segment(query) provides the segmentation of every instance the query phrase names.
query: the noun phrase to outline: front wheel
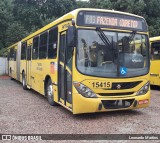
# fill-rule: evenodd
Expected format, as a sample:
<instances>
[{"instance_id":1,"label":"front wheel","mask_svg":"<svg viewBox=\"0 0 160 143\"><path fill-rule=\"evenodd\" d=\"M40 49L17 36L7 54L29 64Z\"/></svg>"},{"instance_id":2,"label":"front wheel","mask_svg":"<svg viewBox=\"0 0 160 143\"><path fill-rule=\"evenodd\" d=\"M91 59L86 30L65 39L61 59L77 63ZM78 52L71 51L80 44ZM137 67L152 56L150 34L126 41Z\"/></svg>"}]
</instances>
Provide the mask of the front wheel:
<instances>
[{"instance_id":1,"label":"front wheel","mask_svg":"<svg viewBox=\"0 0 160 143\"><path fill-rule=\"evenodd\" d=\"M23 73L22 76L22 85L24 90L28 89L27 88L26 82L25 73Z\"/></svg>"},{"instance_id":2,"label":"front wheel","mask_svg":"<svg viewBox=\"0 0 160 143\"><path fill-rule=\"evenodd\" d=\"M49 80L46 87L46 93L48 101L51 106L55 106L58 104L54 101L53 88L53 87L51 79L49 79Z\"/></svg>"}]
</instances>

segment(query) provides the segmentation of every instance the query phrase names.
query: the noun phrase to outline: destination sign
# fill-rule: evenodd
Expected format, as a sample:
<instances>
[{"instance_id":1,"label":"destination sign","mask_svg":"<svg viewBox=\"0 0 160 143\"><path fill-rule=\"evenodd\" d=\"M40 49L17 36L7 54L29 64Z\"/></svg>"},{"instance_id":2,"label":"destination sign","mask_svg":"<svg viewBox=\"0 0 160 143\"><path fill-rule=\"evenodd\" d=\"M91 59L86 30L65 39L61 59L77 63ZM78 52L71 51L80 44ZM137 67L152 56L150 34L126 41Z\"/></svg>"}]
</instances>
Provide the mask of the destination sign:
<instances>
[{"instance_id":1,"label":"destination sign","mask_svg":"<svg viewBox=\"0 0 160 143\"><path fill-rule=\"evenodd\" d=\"M142 29L142 22L140 21L128 19L117 18L113 17L102 16L90 15L86 15L84 16L85 20L84 19L85 23L85 24L98 25L113 26L124 27L138 29Z\"/></svg>"},{"instance_id":2,"label":"destination sign","mask_svg":"<svg viewBox=\"0 0 160 143\"><path fill-rule=\"evenodd\" d=\"M126 15L112 13L92 12L80 12L78 16L77 25L93 26L98 27L106 27L110 28L125 29L129 30L128 29L140 31L147 31L147 26L146 22L142 18Z\"/></svg>"}]
</instances>

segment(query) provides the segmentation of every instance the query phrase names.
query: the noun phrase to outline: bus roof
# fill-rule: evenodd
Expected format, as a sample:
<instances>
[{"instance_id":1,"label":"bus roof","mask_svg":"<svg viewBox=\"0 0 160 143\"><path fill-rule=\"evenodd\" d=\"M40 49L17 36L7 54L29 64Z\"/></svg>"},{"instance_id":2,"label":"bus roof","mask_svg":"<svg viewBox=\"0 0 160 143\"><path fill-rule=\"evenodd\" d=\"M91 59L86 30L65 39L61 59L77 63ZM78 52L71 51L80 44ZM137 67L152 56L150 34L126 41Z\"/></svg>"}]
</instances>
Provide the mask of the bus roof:
<instances>
[{"instance_id":1,"label":"bus roof","mask_svg":"<svg viewBox=\"0 0 160 143\"><path fill-rule=\"evenodd\" d=\"M152 37L148 40L150 40L150 42L156 41L160 41L160 36L155 36L157 37Z\"/></svg>"},{"instance_id":2,"label":"bus roof","mask_svg":"<svg viewBox=\"0 0 160 143\"><path fill-rule=\"evenodd\" d=\"M20 42L23 42L30 39L30 38L34 37L39 34L42 33L47 30L56 25L60 23L66 19L71 19L75 17L75 15L76 17L79 11L84 11L82 10L86 11L90 11L105 12L114 13L127 15L141 18L145 20L143 17L133 14L119 11L112 10L102 9L86 8L79 8L77 9L76 9L66 14L54 21L40 29L26 37L20 41L13 45L7 48L8 49L15 46Z\"/></svg>"},{"instance_id":3,"label":"bus roof","mask_svg":"<svg viewBox=\"0 0 160 143\"><path fill-rule=\"evenodd\" d=\"M88 11L92 11L103 12L107 12L121 14L128 15L141 18L145 19L143 17L133 14L125 12L119 11L113 10L115 9L110 10L106 9L102 9L88 8L79 8L77 9L76 9L70 12L70 13L75 14L76 14L80 11L83 10Z\"/></svg>"}]
</instances>

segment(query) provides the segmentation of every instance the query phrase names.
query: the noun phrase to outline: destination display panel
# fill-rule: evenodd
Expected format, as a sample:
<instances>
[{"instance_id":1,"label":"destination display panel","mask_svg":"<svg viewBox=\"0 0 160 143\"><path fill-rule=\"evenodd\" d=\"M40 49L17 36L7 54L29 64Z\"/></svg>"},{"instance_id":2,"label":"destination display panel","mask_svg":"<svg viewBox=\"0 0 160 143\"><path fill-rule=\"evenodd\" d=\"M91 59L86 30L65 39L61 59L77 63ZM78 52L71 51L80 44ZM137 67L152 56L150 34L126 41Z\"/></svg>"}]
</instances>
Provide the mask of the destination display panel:
<instances>
[{"instance_id":1,"label":"destination display panel","mask_svg":"<svg viewBox=\"0 0 160 143\"><path fill-rule=\"evenodd\" d=\"M148 31L148 28L145 20L141 18L127 15L122 14L118 14L105 12L98 12L86 11L82 11L78 13L77 21L77 25L80 26L89 26L109 28L123 29L130 30L141 31L145 32Z\"/></svg>"}]
</instances>

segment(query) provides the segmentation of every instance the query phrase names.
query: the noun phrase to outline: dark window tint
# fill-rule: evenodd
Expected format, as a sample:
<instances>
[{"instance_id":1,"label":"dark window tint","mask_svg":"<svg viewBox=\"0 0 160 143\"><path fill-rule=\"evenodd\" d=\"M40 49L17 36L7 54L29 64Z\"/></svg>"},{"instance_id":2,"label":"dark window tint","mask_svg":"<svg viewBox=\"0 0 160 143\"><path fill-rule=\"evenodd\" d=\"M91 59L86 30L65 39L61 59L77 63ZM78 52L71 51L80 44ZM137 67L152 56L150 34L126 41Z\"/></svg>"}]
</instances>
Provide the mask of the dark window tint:
<instances>
[{"instance_id":1,"label":"dark window tint","mask_svg":"<svg viewBox=\"0 0 160 143\"><path fill-rule=\"evenodd\" d=\"M21 60L25 60L26 58L26 42L24 43L22 43L21 50Z\"/></svg>"},{"instance_id":2,"label":"dark window tint","mask_svg":"<svg viewBox=\"0 0 160 143\"><path fill-rule=\"evenodd\" d=\"M52 59L56 58L57 54L57 46L58 32L58 28L53 28L55 29L51 29L49 32L49 38L48 53L48 58L50 59L54 58Z\"/></svg>"},{"instance_id":3,"label":"dark window tint","mask_svg":"<svg viewBox=\"0 0 160 143\"><path fill-rule=\"evenodd\" d=\"M72 65L72 59L73 49L71 48L67 48L66 52L67 54L66 62L67 66L71 69Z\"/></svg>"},{"instance_id":4,"label":"dark window tint","mask_svg":"<svg viewBox=\"0 0 160 143\"><path fill-rule=\"evenodd\" d=\"M27 49L27 60L31 60L31 47L30 45Z\"/></svg>"},{"instance_id":5,"label":"dark window tint","mask_svg":"<svg viewBox=\"0 0 160 143\"><path fill-rule=\"evenodd\" d=\"M38 59L38 49L39 41L39 37L37 37L33 39L33 44L32 55L32 59Z\"/></svg>"},{"instance_id":6,"label":"dark window tint","mask_svg":"<svg viewBox=\"0 0 160 143\"><path fill-rule=\"evenodd\" d=\"M62 35L60 39L60 61L63 62L64 62L65 58L65 52L66 40L66 36L64 35Z\"/></svg>"},{"instance_id":7,"label":"dark window tint","mask_svg":"<svg viewBox=\"0 0 160 143\"><path fill-rule=\"evenodd\" d=\"M13 60L14 56L14 48L11 48L10 51L10 60Z\"/></svg>"},{"instance_id":8,"label":"dark window tint","mask_svg":"<svg viewBox=\"0 0 160 143\"><path fill-rule=\"evenodd\" d=\"M14 61L16 61L16 57L17 51L16 49L14 52Z\"/></svg>"},{"instance_id":9,"label":"dark window tint","mask_svg":"<svg viewBox=\"0 0 160 143\"><path fill-rule=\"evenodd\" d=\"M159 60L160 58L160 42L154 42L156 43L152 43L151 47L152 59L153 60Z\"/></svg>"},{"instance_id":10,"label":"dark window tint","mask_svg":"<svg viewBox=\"0 0 160 143\"><path fill-rule=\"evenodd\" d=\"M48 33L47 32L45 33L40 36L40 40L39 53L39 59L46 59L47 55L47 41Z\"/></svg>"}]
</instances>

